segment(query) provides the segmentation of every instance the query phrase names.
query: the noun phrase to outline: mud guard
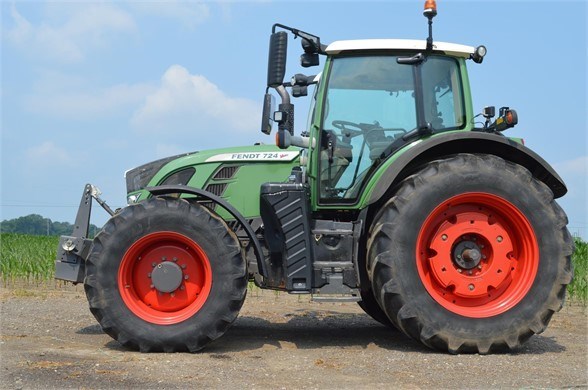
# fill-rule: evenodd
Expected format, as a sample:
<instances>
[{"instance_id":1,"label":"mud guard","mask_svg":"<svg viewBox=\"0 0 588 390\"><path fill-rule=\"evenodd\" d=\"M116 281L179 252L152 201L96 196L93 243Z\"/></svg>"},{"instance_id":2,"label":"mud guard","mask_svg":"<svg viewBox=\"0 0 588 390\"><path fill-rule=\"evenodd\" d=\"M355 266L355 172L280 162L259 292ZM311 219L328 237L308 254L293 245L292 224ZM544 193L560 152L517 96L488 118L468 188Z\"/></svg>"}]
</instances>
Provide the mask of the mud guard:
<instances>
[{"instance_id":1,"label":"mud guard","mask_svg":"<svg viewBox=\"0 0 588 390\"><path fill-rule=\"evenodd\" d=\"M398 157L382 174L368 198L366 204L372 204L377 202L383 197L393 184L404 178L424 163L450 155L460 153L473 153L492 154L525 167L537 178L548 186L554 194L555 199L566 195L567 189L563 181L551 166L535 152L521 144L501 135L472 131L470 132L452 132L433 137L418 143Z\"/></svg>"},{"instance_id":2,"label":"mud guard","mask_svg":"<svg viewBox=\"0 0 588 390\"><path fill-rule=\"evenodd\" d=\"M262 248L251 226L241 214L241 213L225 200L207 191L200 189L190 187L173 185L160 185L162 186L150 187L145 188L146 191L150 192L153 196L175 194L189 194L197 197L206 199L211 201L223 208L237 220L241 225L252 243L257 262L259 272L263 278L268 278L268 267L264 258Z\"/></svg>"}]
</instances>

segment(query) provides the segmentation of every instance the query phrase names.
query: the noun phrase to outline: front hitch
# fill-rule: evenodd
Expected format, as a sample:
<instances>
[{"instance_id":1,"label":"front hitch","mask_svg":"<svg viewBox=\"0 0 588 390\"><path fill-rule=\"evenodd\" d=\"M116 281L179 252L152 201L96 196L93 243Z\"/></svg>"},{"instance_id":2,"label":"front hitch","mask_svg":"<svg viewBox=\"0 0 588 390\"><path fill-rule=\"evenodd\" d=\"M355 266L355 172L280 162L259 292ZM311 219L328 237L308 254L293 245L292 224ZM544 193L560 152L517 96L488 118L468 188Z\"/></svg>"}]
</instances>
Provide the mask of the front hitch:
<instances>
[{"instance_id":1,"label":"front hitch","mask_svg":"<svg viewBox=\"0 0 588 390\"><path fill-rule=\"evenodd\" d=\"M92 204L92 197L112 216L116 213L99 197L101 193L99 189L91 184L87 184L84 188L80 204L75 221L74 228L71 236L61 236L59 242L57 250L57 258L55 262L55 279L69 281L75 284L79 283L83 283L85 274L85 261L89 253L92 242L88 237Z\"/></svg>"}]
</instances>

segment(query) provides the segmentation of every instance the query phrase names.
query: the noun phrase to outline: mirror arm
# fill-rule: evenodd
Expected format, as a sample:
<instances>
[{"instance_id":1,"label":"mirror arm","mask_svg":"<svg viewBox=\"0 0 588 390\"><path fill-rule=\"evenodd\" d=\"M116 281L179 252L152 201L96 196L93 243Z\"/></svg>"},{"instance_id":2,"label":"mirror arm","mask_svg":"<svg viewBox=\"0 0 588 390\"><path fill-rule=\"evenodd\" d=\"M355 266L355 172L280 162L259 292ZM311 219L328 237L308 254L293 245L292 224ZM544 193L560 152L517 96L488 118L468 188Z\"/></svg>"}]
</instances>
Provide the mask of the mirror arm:
<instances>
[{"instance_id":1,"label":"mirror arm","mask_svg":"<svg viewBox=\"0 0 588 390\"><path fill-rule=\"evenodd\" d=\"M290 96L286 89L283 85L281 85L276 87L275 88L275 89L279 95L283 104L290 104Z\"/></svg>"}]
</instances>

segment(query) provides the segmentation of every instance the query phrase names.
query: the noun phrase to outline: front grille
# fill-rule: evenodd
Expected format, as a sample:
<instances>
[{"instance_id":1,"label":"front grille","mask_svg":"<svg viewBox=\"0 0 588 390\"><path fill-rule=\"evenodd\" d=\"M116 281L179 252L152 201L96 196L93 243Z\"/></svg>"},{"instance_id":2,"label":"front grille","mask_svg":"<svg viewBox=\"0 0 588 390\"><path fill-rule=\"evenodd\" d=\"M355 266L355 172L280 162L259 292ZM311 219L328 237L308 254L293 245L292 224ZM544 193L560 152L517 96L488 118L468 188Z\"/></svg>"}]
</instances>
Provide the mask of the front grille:
<instances>
[{"instance_id":1,"label":"front grille","mask_svg":"<svg viewBox=\"0 0 588 390\"><path fill-rule=\"evenodd\" d=\"M217 180L222 179L229 179L233 178L235 174L239 167L240 166L226 166L217 171L213 178L213 179Z\"/></svg>"},{"instance_id":2,"label":"front grille","mask_svg":"<svg viewBox=\"0 0 588 390\"><path fill-rule=\"evenodd\" d=\"M227 185L226 183L222 183L220 184L210 184L206 186L205 190L217 196L221 197L226 189Z\"/></svg>"}]
</instances>

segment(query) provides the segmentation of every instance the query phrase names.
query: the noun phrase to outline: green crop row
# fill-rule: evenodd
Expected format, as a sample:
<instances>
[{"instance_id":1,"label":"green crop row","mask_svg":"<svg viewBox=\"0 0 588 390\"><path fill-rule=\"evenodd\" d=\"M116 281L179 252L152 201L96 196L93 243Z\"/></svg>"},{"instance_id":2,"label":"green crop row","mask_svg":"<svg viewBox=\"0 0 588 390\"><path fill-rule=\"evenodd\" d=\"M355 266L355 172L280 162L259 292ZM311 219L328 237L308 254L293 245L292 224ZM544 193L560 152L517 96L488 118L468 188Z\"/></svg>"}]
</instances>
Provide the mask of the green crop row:
<instances>
[{"instance_id":1,"label":"green crop row","mask_svg":"<svg viewBox=\"0 0 588 390\"><path fill-rule=\"evenodd\" d=\"M5 283L10 280L20 279L33 280L43 280L52 279L54 272L54 263L56 256L56 250L59 238L55 236L41 236L25 235L10 233L2 233L0 236L0 274L2 279Z\"/></svg>"},{"instance_id":2,"label":"green crop row","mask_svg":"<svg viewBox=\"0 0 588 390\"><path fill-rule=\"evenodd\" d=\"M568 296L578 300L585 304L587 303L588 299L588 243L576 238L575 241L576 248L572 260L574 267L574 278L571 284L568 285Z\"/></svg>"},{"instance_id":3,"label":"green crop row","mask_svg":"<svg viewBox=\"0 0 588 390\"><path fill-rule=\"evenodd\" d=\"M39 281L52 279L54 274L54 263L58 241L58 237L50 236L37 236L3 233L0 236L0 277L5 284L16 280ZM588 300L588 243L577 238L575 239L576 249L573 258L575 278L568 287L568 296L585 304Z\"/></svg>"}]
</instances>

